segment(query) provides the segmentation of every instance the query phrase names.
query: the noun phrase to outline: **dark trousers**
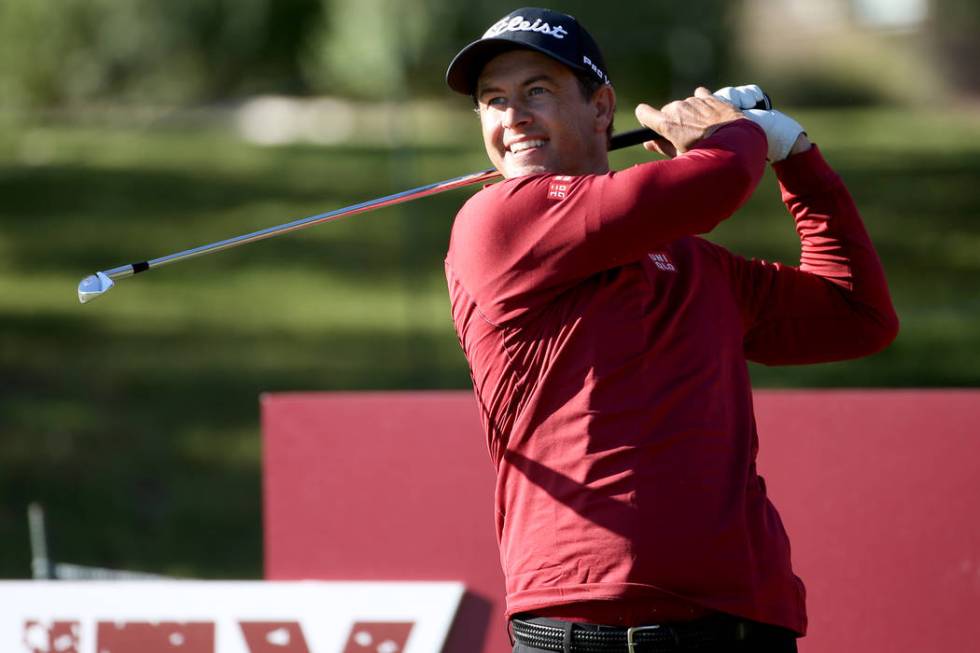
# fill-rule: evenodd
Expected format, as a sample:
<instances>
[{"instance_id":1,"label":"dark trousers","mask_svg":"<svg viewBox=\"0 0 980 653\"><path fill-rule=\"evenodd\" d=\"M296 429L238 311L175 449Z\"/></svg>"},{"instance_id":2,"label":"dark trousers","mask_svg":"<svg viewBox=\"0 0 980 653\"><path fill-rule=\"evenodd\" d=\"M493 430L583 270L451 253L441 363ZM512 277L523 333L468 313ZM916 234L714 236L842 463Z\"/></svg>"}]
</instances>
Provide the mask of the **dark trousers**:
<instances>
[{"instance_id":1,"label":"dark trousers","mask_svg":"<svg viewBox=\"0 0 980 653\"><path fill-rule=\"evenodd\" d=\"M683 635L678 637L679 645L666 648L638 645L635 653L642 653L666 651L712 653L797 653L796 633L781 628L721 616L722 622L720 627L716 618L707 618L712 621L705 626L713 632L719 632L719 637L706 640L699 637L692 641ZM555 627L569 628L602 629L606 627L584 624L579 624L523 615L522 619ZM554 653L548 650L527 646L515 641L512 653ZM677 631L681 634L699 626L697 622L686 624L678 624ZM625 645L621 653L627 653ZM665 624L663 628L672 628Z\"/></svg>"}]
</instances>

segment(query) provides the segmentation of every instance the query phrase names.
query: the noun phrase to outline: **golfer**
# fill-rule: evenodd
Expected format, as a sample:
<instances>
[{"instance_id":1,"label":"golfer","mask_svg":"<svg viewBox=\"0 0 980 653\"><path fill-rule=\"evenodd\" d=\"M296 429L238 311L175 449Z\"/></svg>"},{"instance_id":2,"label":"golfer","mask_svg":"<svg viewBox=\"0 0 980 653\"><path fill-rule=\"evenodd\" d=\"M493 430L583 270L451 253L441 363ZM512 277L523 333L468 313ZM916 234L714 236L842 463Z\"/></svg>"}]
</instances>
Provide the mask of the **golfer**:
<instances>
[{"instance_id":1,"label":"golfer","mask_svg":"<svg viewBox=\"0 0 980 653\"><path fill-rule=\"evenodd\" d=\"M848 191L795 121L776 111L746 110L763 97L757 86L726 88L714 96L705 89L658 110L642 103L636 109L637 120L663 137L644 145L668 157L611 172L606 151L617 99L597 43L573 17L545 9L523 8L505 16L455 57L446 74L451 89L475 98L488 157L506 179L473 195L456 216L445 264L454 322L470 370L491 457L496 468L495 515L514 651L792 651L807 628L803 584L792 572L789 541L754 464L758 445L746 359L770 365L815 363L860 357L881 350L893 340L898 328L882 269ZM751 196L769 159L802 244L799 268L743 258L699 237L733 214Z\"/></svg>"}]
</instances>

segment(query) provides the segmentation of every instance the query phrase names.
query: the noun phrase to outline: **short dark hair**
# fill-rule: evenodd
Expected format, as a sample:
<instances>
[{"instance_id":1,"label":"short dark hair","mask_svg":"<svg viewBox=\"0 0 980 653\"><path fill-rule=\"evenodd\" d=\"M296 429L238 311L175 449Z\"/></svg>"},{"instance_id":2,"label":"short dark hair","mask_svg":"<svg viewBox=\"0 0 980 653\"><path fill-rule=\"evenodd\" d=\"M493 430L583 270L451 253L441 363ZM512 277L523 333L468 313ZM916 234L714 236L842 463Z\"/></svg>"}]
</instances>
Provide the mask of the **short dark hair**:
<instances>
[{"instance_id":1,"label":"short dark hair","mask_svg":"<svg viewBox=\"0 0 980 653\"><path fill-rule=\"evenodd\" d=\"M595 94L605 83L601 81L593 75L583 71L571 70L575 76L583 98L588 101L592 99ZM613 132L613 120L611 120L607 130L607 139L611 140Z\"/></svg>"},{"instance_id":2,"label":"short dark hair","mask_svg":"<svg viewBox=\"0 0 980 653\"><path fill-rule=\"evenodd\" d=\"M584 99L589 100L593 97L593 95L605 84L593 75L581 71L571 70L575 76Z\"/></svg>"}]
</instances>

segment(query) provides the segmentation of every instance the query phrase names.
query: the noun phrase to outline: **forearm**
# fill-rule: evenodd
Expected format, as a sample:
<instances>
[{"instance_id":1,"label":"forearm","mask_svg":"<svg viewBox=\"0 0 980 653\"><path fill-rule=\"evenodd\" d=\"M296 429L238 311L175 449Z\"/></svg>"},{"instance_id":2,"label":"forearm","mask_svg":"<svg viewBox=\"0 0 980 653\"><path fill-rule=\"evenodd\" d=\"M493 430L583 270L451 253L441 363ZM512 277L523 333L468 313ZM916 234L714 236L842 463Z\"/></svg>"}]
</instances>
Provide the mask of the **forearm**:
<instances>
[{"instance_id":1,"label":"forearm","mask_svg":"<svg viewBox=\"0 0 980 653\"><path fill-rule=\"evenodd\" d=\"M809 147L804 151L773 166L779 180L783 202L794 218L801 247L800 270L824 278L846 290L853 301L865 304L885 315L894 315L883 269L854 202L839 176L826 163L817 147Z\"/></svg>"},{"instance_id":2,"label":"forearm","mask_svg":"<svg viewBox=\"0 0 980 653\"><path fill-rule=\"evenodd\" d=\"M760 129L748 120L740 120L723 127L686 153L671 160L647 163L610 175L604 182L599 216L602 223L593 230L599 234L605 231L616 241L616 248L636 248L640 255L684 236L709 232L719 223L733 214L751 195L761 179L765 166L765 139Z\"/></svg>"},{"instance_id":3,"label":"forearm","mask_svg":"<svg viewBox=\"0 0 980 653\"><path fill-rule=\"evenodd\" d=\"M806 134L807 133L801 133L797 138L794 144L790 149L789 156L793 156L808 151L813 145Z\"/></svg>"},{"instance_id":4,"label":"forearm","mask_svg":"<svg viewBox=\"0 0 980 653\"><path fill-rule=\"evenodd\" d=\"M883 269L853 201L838 175L825 163L817 147L811 147L774 165L781 187L783 200L795 220L801 246L799 270L783 269L777 271L768 297L747 337L747 350L753 359L772 364L816 362L859 357L880 350L894 339L898 326Z\"/></svg>"}]
</instances>

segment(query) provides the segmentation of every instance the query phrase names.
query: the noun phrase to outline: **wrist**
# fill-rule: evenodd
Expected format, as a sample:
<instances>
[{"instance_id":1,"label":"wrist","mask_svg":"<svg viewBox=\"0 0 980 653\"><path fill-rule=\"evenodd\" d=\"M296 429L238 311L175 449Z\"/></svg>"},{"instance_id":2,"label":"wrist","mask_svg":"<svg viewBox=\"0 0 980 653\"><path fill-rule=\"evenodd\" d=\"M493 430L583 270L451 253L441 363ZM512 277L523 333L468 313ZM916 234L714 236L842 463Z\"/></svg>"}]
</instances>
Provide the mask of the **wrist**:
<instances>
[{"instance_id":1,"label":"wrist","mask_svg":"<svg viewBox=\"0 0 980 653\"><path fill-rule=\"evenodd\" d=\"M715 123L707 128L699 140L703 140L713 135L719 129L738 121L747 119L744 115L738 114L740 115L731 116L731 118L722 122Z\"/></svg>"},{"instance_id":2,"label":"wrist","mask_svg":"<svg viewBox=\"0 0 980 653\"><path fill-rule=\"evenodd\" d=\"M807 151L812 147L812 143L808 138L805 132L799 134L794 144L791 148L787 156L788 157Z\"/></svg>"}]
</instances>

